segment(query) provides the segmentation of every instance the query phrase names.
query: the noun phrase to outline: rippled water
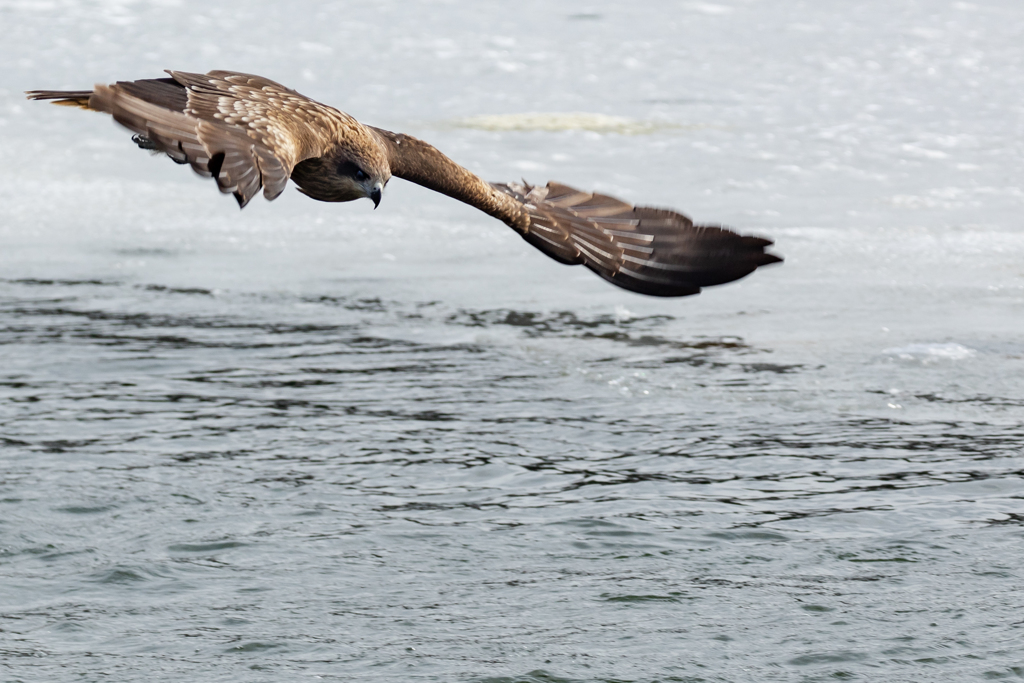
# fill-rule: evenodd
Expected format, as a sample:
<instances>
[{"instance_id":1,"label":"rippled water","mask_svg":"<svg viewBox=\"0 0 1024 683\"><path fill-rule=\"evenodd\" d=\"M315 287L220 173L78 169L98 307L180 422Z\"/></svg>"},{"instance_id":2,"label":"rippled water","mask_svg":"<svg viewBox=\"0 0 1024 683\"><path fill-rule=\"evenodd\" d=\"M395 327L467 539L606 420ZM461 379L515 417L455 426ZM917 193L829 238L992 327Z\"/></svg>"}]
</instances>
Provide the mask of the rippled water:
<instances>
[{"instance_id":1,"label":"rippled water","mask_svg":"<svg viewBox=\"0 0 1024 683\"><path fill-rule=\"evenodd\" d=\"M0 99L0 667L6 680L280 681L309 679L513 683L601 681L964 680L1021 678L1024 436L1024 234L1021 223L1023 9L1012 3L733 3L609 3L508 6L460 3L308 4L247 14L242 5L0 2L5 70ZM314 204L292 192L244 210L167 160L149 159L101 117L22 102L19 91L153 75L161 68L252 70L294 85L369 122L423 136L493 181L558 179L773 236L788 262L695 298L657 301L617 291L587 272L547 261L503 226L439 196L392 182L382 206ZM571 123L579 120L632 122L627 134ZM521 123L465 128L467 119Z\"/></svg>"}]
</instances>

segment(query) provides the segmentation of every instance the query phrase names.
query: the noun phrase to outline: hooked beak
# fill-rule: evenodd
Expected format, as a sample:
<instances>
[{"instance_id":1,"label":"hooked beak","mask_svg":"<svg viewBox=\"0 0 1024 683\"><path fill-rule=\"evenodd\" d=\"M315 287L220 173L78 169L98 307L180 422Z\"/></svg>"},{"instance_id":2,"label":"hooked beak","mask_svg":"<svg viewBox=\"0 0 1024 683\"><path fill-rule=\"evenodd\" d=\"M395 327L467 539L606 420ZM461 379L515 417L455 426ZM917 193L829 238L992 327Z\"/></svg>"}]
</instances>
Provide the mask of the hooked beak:
<instances>
[{"instance_id":1,"label":"hooked beak","mask_svg":"<svg viewBox=\"0 0 1024 683\"><path fill-rule=\"evenodd\" d=\"M368 197L373 201L375 210L378 207L382 197L382 187L380 184L376 184L372 189Z\"/></svg>"}]
</instances>

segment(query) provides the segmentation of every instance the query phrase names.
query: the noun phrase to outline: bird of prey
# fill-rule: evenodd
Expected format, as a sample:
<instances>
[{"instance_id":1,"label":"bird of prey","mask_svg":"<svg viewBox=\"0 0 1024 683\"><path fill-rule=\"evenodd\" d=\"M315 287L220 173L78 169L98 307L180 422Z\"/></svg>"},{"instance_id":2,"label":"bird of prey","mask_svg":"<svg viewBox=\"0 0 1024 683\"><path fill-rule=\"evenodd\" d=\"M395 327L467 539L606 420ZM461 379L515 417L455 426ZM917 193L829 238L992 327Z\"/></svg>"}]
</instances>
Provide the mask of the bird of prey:
<instances>
[{"instance_id":1,"label":"bird of prey","mask_svg":"<svg viewBox=\"0 0 1024 683\"><path fill-rule=\"evenodd\" d=\"M304 194L321 201L344 202L366 197L378 205L389 178L396 176L462 201L507 224L531 244L562 264L582 264L616 286L644 294L667 297L693 295L704 287L733 281L781 258L765 251L772 241L754 236L744 236L722 227L694 225L688 217L670 210L634 206L609 196L579 191L555 181L537 187L522 183L487 183L422 140L362 124L347 114L262 77L229 71L211 71L205 75L168 70L169 77L97 85L92 91L27 91L28 98L107 113L135 134L133 139L141 148L163 153L180 164L188 164L200 175L214 178L221 192L233 194L242 208L262 189L266 200L277 198L291 178Z\"/></svg>"}]
</instances>

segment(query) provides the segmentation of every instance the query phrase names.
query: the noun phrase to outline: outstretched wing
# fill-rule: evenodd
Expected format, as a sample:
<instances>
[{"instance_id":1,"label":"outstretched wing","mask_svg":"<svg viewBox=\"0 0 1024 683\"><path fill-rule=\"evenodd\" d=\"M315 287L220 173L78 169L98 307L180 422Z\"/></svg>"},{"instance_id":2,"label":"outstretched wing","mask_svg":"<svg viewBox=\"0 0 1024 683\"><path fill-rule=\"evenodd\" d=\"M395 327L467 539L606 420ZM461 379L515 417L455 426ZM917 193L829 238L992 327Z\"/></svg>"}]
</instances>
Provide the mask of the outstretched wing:
<instances>
[{"instance_id":1,"label":"outstretched wing","mask_svg":"<svg viewBox=\"0 0 1024 683\"><path fill-rule=\"evenodd\" d=\"M654 296L685 296L699 293L702 287L725 283L744 277L760 266L782 261L779 257L764 251L773 241L753 236L744 236L718 226L695 226L688 217L670 210L636 207L611 197L579 191L553 181L542 187L516 184L488 184L428 144L406 135L372 128L387 151L392 174L463 201L499 219L520 233L527 241L551 257L565 264L582 264L610 282L631 291Z\"/></svg>"},{"instance_id":2,"label":"outstretched wing","mask_svg":"<svg viewBox=\"0 0 1024 683\"><path fill-rule=\"evenodd\" d=\"M782 261L780 257L765 252L765 248L773 244L771 240L753 236L745 236L721 227L696 225L687 217L671 210L633 206L609 196L584 192L551 181L544 187L513 184L493 184L495 188L520 201L529 216L529 229L522 235L526 240L553 258L567 264L582 264L606 280L631 291L658 296L685 296L699 293L702 287L726 283L742 278L761 266Z\"/></svg>"},{"instance_id":3,"label":"outstretched wing","mask_svg":"<svg viewBox=\"0 0 1024 683\"><path fill-rule=\"evenodd\" d=\"M295 165L303 160L323 155L328 148L334 132L352 121L348 116L272 81L257 76L225 71L212 71L205 75L180 72L167 72L173 77L119 82L109 86L99 85L92 91L31 91L28 97L109 113L117 121L137 134L136 139L140 146L165 153L179 163L188 163L199 174L215 178L221 191L233 194L243 208L262 187L266 199L274 199L282 192Z\"/></svg>"}]
</instances>

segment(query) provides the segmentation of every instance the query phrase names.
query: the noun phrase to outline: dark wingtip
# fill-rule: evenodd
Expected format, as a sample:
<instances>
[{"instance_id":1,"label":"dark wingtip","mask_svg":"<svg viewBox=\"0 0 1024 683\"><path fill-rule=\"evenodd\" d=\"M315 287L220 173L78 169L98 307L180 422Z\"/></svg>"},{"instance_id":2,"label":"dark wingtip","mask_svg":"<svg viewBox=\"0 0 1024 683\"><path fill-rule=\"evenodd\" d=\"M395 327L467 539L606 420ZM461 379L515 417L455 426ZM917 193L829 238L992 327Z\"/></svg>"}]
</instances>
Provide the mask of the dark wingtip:
<instances>
[{"instance_id":1,"label":"dark wingtip","mask_svg":"<svg viewBox=\"0 0 1024 683\"><path fill-rule=\"evenodd\" d=\"M559 262L584 265L604 279L624 289L649 296L666 297L693 296L706 287L732 282L747 276L760 267L783 262L783 258L766 250L774 244L774 240L754 235L743 235L721 225L695 225L684 215L672 210L633 206L609 196L584 192L550 181L539 197L527 197L529 190L522 185L502 184L493 186L529 207L529 229L522 234L528 242Z\"/></svg>"}]
</instances>

